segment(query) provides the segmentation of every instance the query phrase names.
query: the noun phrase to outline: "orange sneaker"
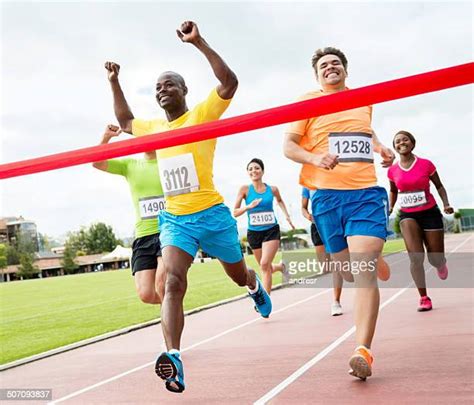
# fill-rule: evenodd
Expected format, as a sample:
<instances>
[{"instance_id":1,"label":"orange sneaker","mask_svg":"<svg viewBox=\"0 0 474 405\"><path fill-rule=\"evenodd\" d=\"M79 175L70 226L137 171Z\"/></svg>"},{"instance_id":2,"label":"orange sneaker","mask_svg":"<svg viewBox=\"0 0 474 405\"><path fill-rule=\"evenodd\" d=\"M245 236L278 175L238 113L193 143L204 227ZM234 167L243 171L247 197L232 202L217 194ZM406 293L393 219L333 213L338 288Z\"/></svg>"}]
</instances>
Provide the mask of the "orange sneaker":
<instances>
[{"instance_id":1,"label":"orange sneaker","mask_svg":"<svg viewBox=\"0 0 474 405\"><path fill-rule=\"evenodd\" d=\"M354 353L351 357L349 363L350 367L349 374L362 380L365 381L367 377L372 376L372 368L373 358L371 350L362 345L361 345L356 348Z\"/></svg>"},{"instance_id":2,"label":"orange sneaker","mask_svg":"<svg viewBox=\"0 0 474 405\"><path fill-rule=\"evenodd\" d=\"M381 256L378 258L377 265L377 275L378 279L382 281L385 281L389 280L390 276L390 268L386 261Z\"/></svg>"}]
</instances>

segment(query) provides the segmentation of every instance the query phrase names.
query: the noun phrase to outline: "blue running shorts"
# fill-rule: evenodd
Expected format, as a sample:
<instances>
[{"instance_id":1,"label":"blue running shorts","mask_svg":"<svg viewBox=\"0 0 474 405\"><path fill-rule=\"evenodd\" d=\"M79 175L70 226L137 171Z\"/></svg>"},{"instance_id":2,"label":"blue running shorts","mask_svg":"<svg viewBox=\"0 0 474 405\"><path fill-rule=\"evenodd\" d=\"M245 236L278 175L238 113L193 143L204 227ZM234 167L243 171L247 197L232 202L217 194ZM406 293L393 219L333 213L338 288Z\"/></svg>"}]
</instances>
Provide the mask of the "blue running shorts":
<instances>
[{"instance_id":1,"label":"blue running shorts","mask_svg":"<svg viewBox=\"0 0 474 405\"><path fill-rule=\"evenodd\" d=\"M351 236L368 236L377 237L385 240L388 235L388 198L385 188L376 186L370 188L354 190L339 190L321 189L316 191L312 198L312 213L327 252L332 253L340 252L348 247L346 237Z\"/></svg>"},{"instance_id":2,"label":"blue running shorts","mask_svg":"<svg viewBox=\"0 0 474 405\"><path fill-rule=\"evenodd\" d=\"M236 220L232 216L228 207L223 204L218 204L207 209L196 213L185 215L174 215L162 210L158 217L160 229L160 240L162 250L168 246L175 246L186 252L194 258L200 246L204 252L227 263L236 263L242 260L243 257L239 239Z\"/></svg>"}]
</instances>

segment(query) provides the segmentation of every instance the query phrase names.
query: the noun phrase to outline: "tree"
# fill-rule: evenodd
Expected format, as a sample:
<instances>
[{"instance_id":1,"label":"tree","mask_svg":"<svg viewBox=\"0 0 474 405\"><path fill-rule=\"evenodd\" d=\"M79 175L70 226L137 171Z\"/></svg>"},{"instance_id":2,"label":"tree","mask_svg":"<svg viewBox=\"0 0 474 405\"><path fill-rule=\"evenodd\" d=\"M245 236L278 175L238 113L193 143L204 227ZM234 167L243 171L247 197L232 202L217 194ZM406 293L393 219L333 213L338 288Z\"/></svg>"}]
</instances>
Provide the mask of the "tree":
<instances>
[{"instance_id":1,"label":"tree","mask_svg":"<svg viewBox=\"0 0 474 405\"><path fill-rule=\"evenodd\" d=\"M77 254L80 252L87 253L87 229L83 226L79 231L75 232L68 232L67 239L65 245L70 247L69 248Z\"/></svg>"},{"instance_id":2,"label":"tree","mask_svg":"<svg viewBox=\"0 0 474 405\"><path fill-rule=\"evenodd\" d=\"M61 265L64 270L65 274L71 274L75 273L78 268L80 267L75 261L76 256L76 252L68 245L66 243L66 245L63 258L61 262Z\"/></svg>"},{"instance_id":3,"label":"tree","mask_svg":"<svg viewBox=\"0 0 474 405\"><path fill-rule=\"evenodd\" d=\"M2 278L0 281L3 281L3 271L7 266L7 248L5 244L0 244L0 270L2 277Z\"/></svg>"},{"instance_id":4,"label":"tree","mask_svg":"<svg viewBox=\"0 0 474 405\"><path fill-rule=\"evenodd\" d=\"M283 236L286 236L288 241L295 241L297 238L294 237L294 235L301 234L306 234L308 233L306 229L300 228L294 230L290 230L286 232L281 232L282 237Z\"/></svg>"},{"instance_id":5,"label":"tree","mask_svg":"<svg viewBox=\"0 0 474 405\"><path fill-rule=\"evenodd\" d=\"M121 244L121 240L117 239L113 231L112 227L100 222L91 225L87 232L86 241L86 250L88 254L92 254L112 251L118 245L116 244Z\"/></svg>"},{"instance_id":6,"label":"tree","mask_svg":"<svg viewBox=\"0 0 474 405\"><path fill-rule=\"evenodd\" d=\"M117 239L111 227L103 223L99 222L100 223L93 224L88 228L83 227L77 232L69 232L66 244L76 255L93 254L112 251L117 245L123 243L118 239Z\"/></svg>"},{"instance_id":7,"label":"tree","mask_svg":"<svg viewBox=\"0 0 474 405\"><path fill-rule=\"evenodd\" d=\"M38 233L39 250L42 251L50 251L52 248L57 247L63 245L53 238L47 235L42 233Z\"/></svg>"},{"instance_id":8,"label":"tree","mask_svg":"<svg viewBox=\"0 0 474 405\"><path fill-rule=\"evenodd\" d=\"M7 245L6 250L7 265L16 265L20 263L20 253L15 247L11 245Z\"/></svg>"},{"instance_id":9,"label":"tree","mask_svg":"<svg viewBox=\"0 0 474 405\"><path fill-rule=\"evenodd\" d=\"M23 278L23 279L27 279L34 278L37 273L41 272L38 266L34 265L34 254L26 252L22 252L20 255L20 266L19 264L17 275Z\"/></svg>"},{"instance_id":10,"label":"tree","mask_svg":"<svg viewBox=\"0 0 474 405\"><path fill-rule=\"evenodd\" d=\"M7 246L6 249L7 265L16 265L20 264L22 254L26 254L31 255L34 260L34 255L36 251L36 247L34 243L31 239L20 234L15 242Z\"/></svg>"},{"instance_id":11,"label":"tree","mask_svg":"<svg viewBox=\"0 0 474 405\"><path fill-rule=\"evenodd\" d=\"M462 228L461 225L461 218L462 216L460 212L458 211L457 210L454 214L454 227L453 232L456 233L460 233Z\"/></svg>"},{"instance_id":12,"label":"tree","mask_svg":"<svg viewBox=\"0 0 474 405\"><path fill-rule=\"evenodd\" d=\"M398 210L396 214L396 216L394 220L393 227L395 233L399 235L401 234L400 221L400 210Z\"/></svg>"}]
</instances>

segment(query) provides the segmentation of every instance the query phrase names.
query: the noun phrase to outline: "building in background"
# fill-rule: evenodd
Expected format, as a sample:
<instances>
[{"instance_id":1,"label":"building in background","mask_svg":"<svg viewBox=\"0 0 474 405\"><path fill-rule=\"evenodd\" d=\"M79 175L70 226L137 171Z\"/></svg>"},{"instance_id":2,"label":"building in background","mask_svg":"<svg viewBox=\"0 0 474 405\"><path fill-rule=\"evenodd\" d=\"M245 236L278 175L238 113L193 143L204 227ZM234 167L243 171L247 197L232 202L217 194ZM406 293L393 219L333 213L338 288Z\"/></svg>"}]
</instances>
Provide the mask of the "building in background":
<instances>
[{"instance_id":1,"label":"building in background","mask_svg":"<svg viewBox=\"0 0 474 405\"><path fill-rule=\"evenodd\" d=\"M0 243L6 243L15 246L19 241L23 237L26 242L30 242L34 247L35 252L39 252L38 234L36 224L34 221L26 220L22 216L18 217L4 217L0 218Z\"/></svg>"}]
</instances>

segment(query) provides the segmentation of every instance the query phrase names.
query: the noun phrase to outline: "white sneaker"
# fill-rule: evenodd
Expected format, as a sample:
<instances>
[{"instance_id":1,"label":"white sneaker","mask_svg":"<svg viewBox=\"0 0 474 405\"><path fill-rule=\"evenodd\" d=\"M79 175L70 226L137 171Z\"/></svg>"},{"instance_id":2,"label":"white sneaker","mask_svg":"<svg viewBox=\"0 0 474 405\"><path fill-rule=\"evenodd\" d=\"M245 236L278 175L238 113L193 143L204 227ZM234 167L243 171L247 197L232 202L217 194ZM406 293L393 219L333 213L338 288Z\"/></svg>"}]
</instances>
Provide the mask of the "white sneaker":
<instances>
[{"instance_id":1,"label":"white sneaker","mask_svg":"<svg viewBox=\"0 0 474 405\"><path fill-rule=\"evenodd\" d=\"M331 307L331 315L334 316L338 316L343 314L342 309L342 307L340 303L338 302L334 302Z\"/></svg>"}]
</instances>

